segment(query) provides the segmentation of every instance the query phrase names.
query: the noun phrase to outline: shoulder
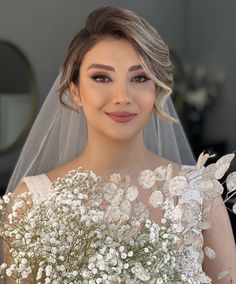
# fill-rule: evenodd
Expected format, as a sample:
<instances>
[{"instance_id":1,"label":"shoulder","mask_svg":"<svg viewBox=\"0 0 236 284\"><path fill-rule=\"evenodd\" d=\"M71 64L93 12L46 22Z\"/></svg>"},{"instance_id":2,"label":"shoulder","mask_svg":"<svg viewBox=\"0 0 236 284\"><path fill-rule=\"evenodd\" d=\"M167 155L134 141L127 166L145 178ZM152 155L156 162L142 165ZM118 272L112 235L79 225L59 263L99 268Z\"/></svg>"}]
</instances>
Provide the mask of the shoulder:
<instances>
[{"instance_id":1,"label":"shoulder","mask_svg":"<svg viewBox=\"0 0 236 284\"><path fill-rule=\"evenodd\" d=\"M59 167L54 169L53 169L47 172L46 174L49 179L50 179L51 183L54 183L59 177L63 177L68 171L69 173L69 169L67 169L63 167Z\"/></svg>"},{"instance_id":2,"label":"shoulder","mask_svg":"<svg viewBox=\"0 0 236 284\"><path fill-rule=\"evenodd\" d=\"M52 169L49 171L45 173L52 183L54 183L59 177L63 177L64 176L71 170L75 169L79 167L80 163L79 158L72 160L63 165L60 166L56 168Z\"/></svg>"},{"instance_id":3,"label":"shoulder","mask_svg":"<svg viewBox=\"0 0 236 284\"><path fill-rule=\"evenodd\" d=\"M166 158L153 153L152 152L151 157L152 168L155 168L159 166L166 166L171 165L173 170L173 175L177 175L180 170L182 169L182 165L175 162L171 160L167 159Z\"/></svg>"}]
</instances>

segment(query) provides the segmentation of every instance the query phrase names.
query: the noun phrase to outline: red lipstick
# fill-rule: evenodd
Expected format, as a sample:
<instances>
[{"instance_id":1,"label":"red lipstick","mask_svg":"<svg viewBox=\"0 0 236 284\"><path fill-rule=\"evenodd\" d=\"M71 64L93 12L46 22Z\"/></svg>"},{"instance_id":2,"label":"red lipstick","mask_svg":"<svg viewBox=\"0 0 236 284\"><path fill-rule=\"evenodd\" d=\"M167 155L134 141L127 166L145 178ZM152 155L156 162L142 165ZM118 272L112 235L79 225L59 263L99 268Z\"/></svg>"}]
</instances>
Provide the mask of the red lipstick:
<instances>
[{"instance_id":1,"label":"red lipstick","mask_svg":"<svg viewBox=\"0 0 236 284\"><path fill-rule=\"evenodd\" d=\"M133 119L136 114L128 112L110 112L106 114L113 120L117 122L123 123L128 122Z\"/></svg>"}]
</instances>

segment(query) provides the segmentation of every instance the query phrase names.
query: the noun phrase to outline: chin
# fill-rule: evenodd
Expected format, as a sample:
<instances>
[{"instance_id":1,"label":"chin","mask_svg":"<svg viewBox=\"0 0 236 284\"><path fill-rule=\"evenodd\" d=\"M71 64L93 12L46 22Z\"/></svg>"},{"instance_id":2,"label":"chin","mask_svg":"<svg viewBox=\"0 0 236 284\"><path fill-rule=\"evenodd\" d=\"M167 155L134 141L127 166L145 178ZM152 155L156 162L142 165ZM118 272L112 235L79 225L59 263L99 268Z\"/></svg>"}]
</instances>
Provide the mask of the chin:
<instances>
[{"instance_id":1,"label":"chin","mask_svg":"<svg viewBox=\"0 0 236 284\"><path fill-rule=\"evenodd\" d=\"M128 130L118 131L115 133L110 133L108 134L107 132L106 136L113 140L123 142L127 141L127 142L133 139L137 138L138 134L140 131L141 130L137 131L134 131L134 129L128 129L130 130L126 129Z\"/></svg>"}]
</instances>

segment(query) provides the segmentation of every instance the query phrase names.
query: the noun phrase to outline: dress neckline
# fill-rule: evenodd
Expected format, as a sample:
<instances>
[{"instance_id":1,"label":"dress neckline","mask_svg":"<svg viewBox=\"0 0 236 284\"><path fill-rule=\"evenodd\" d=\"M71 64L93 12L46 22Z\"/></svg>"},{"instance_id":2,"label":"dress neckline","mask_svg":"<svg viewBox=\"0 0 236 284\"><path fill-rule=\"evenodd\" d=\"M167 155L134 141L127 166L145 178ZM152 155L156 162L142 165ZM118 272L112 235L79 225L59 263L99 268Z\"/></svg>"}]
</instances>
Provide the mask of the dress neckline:
<instances>
[{"instance_id":1,"label":"dress neckline","mask_svg":"<svg viewBox=\"0 0 236 284\"><path fill-rule=\"evenodd\" d=\"M66 175L72 171L78 170L81 169L79 170L90 172L90 170L82 167L80 166L76 169L72 169L64 173L63 175L59 176L53 181L51 179L47 174L48 173L43 173L43 174L48 180L51 184L55 183L58 178L62 178L66 176ZM180 165L180 171L184 169L190 168L194 168L194 165ZM148 170L154 171L156 168L163 167L167 167L167 165L160 165L155 168L153 169L147 169ZM108 178L108 179L103 179L101 178L102 181L107 181L108 183L109 179L109 177L113 174L118 174L114 172L114 173L111 174ZM97 175L94 171L92 171L93 173L97 178L101 176ZM142 171L146 170L146 169L142 169L144 170L139 171L137 177ZM178 176L178 171L177 174Z\"/></svg>"}]
</instances>

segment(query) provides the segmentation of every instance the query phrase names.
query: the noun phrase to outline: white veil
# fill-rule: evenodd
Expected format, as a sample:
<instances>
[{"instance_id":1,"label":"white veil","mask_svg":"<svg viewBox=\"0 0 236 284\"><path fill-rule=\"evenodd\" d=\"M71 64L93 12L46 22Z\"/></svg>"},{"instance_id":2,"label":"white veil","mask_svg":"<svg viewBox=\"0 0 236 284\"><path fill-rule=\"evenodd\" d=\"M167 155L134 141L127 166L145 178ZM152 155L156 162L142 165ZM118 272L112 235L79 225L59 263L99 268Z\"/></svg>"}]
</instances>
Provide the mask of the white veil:
<instances>
[{"instance_id":1,"label":"white veil","mask_svg":"<svg viewBox=\"0 0 236 284\"><path fill-rule=\"evenodd\" d=\"M177 119L179 122L171 122L161 119L157 113L153 112L149 122L143 131L145 145L153 152L168 159L181 164L187 164L191 165L195 163L193 155L180 122L178 118L169 95L171 91L172 77L172 71L168 48L156 30L144 19L129 10L111 6L97 8L89 14L86 20L85 26L75 37L70 44L63 67L57 78L44 103L29 134L9 182L7 192L14 190L23 177L45 173L50 170L60 166L73 159L83 150L87 140L87 131L86 120L82 110L79 115L76 111L66 108L63 104L73 107L74 101L68 89L68 82L73 82L77 80L79 75L79 67L85 53L95 42L109 35L115 38L127 38L134 46L139 55L142 65L158 88L159 99L158 104L164 112ZM163 98L167 97L163 107L162 108ZM62 104L60 94L64 96Z\"/></svg>"},{"instance_id":2,"label":"white veil","mask_svg":"<svg viewBox=\"0 0 236 284\"><path fill-rule=\"evenodd\" d=\"M87 131L86 120L82 110L79 114L72 110L67 108L62 104L60 95L62 91L61 87L62 71L59 74L42 107L35 121L21 152L10 180L7 188L7 192L13 192L21 181L23 177L45 173L64 164L78 156L86 144L87 138ZM165 89L167 83L168 95L172 81L171 68L168 49L156 30L143 19L131 11L115 7L109 6L94 10L87 18L85 28L83 28L71 43L69 49L69 61L66 59L63 65L68 67L66 73L70 75L70 80L73 81L73 71L78 79L76 68L79 70L79 61L76 55L77 44L80 43L80 50L78 56L82 58L81 50L83 51L92 43L88 40L91 38L96 42L96 37L100 38L107 34L120 37L121 34L127 34L136 47L143 55L147 59L142 61L148 71L151 67L153 77L158 79L157 85ZM178 163L191 165L195 164L195 160L185 134L177 116L170 97L168 97L164 106L163 111L178 120L178 122L169 122L162 119L154 111L149 122L143 131L145 145L153 152ZM63 100L66 105L70 105L73 101L67 87L63 93L64 97L68 100L68 104Z\"/></svg>"},{"instance_id":3,"label":"white veil","mask_svg":"<svg viewBox=\"0 0 236 284\"><path fill-rule=\"evenodd\" d=\"M23 177L44 173L65 163L75 158L83 149L87 140L87 135L86 120L82 110L79 115L74 111L64 107L60 100L58 88L60 84L61 72L57 78L44 103L36 119L25 143L7 187L7 192L12 192ZM195 161L190 147L180 122L168 122L158 117L157 113L153 113L149 122L143 131L145 145L153 152L178 163L183 164L193 165ZM173 117L178 118L170 98L168 98L165 104L165 111ZM71 95L67 95L68 100Z\"/></svg>"}]
</instances>

